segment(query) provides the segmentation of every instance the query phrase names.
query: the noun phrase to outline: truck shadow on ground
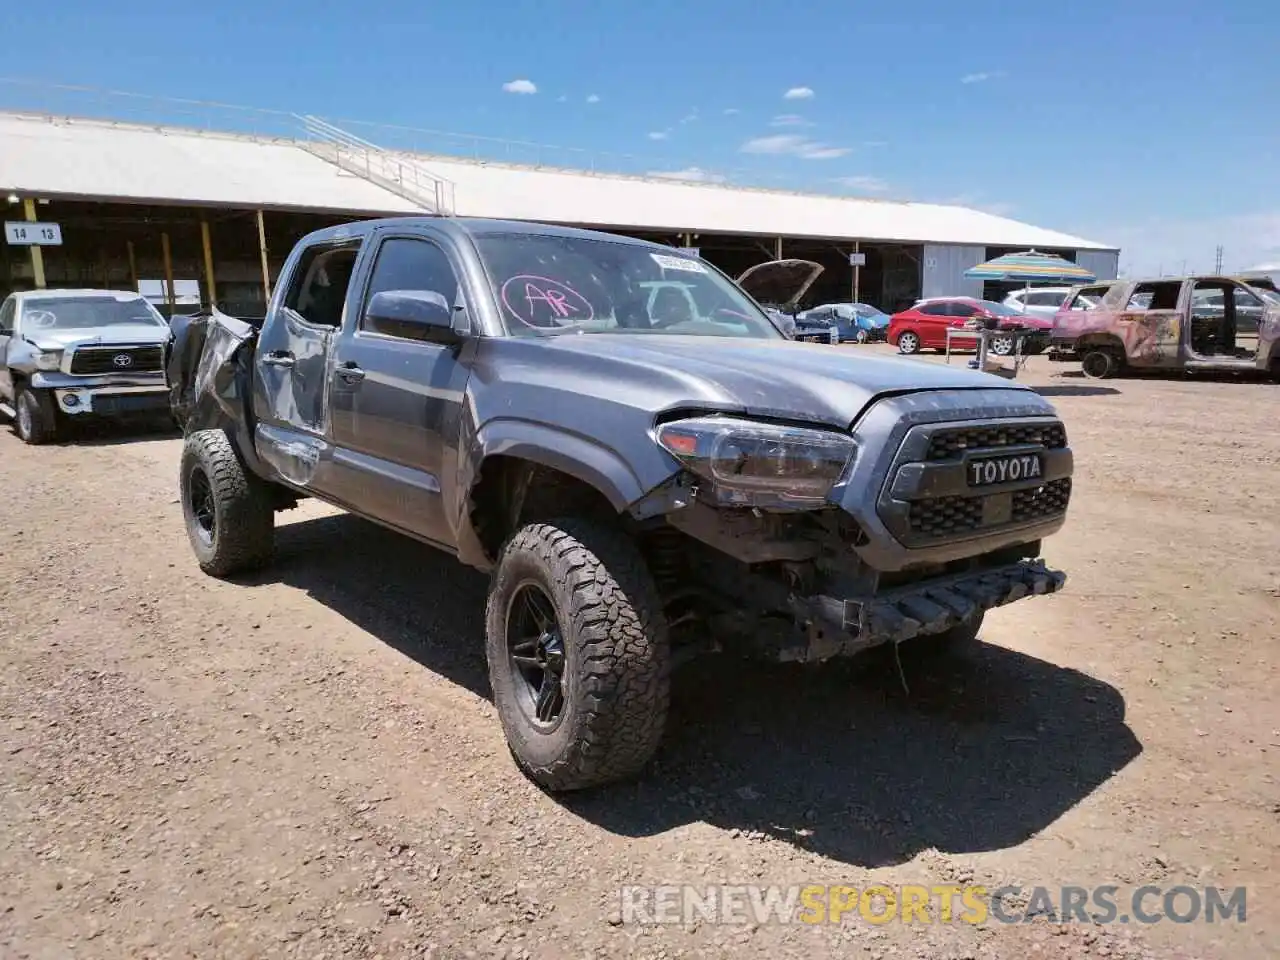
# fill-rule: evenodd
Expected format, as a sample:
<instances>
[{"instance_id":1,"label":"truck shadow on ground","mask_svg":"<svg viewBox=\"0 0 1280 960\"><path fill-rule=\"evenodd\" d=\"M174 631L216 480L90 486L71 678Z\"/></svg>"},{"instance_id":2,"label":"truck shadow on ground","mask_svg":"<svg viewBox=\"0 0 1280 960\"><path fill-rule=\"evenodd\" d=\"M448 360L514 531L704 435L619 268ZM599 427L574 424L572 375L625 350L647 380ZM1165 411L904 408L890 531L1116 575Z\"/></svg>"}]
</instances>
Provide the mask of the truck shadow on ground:
<instances>
[{"instance_id":1,"label":"truck shadow on ground","mask_svg":"<svg viewBox=\"0 0 1280 960\"><path fill-rule=\"evenodd\" d=\"M1034 386L1030 389L1042 396L1048 397L1063 396L1105 396L1120 395L1123 391L1110 387L1093 386L1081 384L1056 384L1045 386Z\"/></svg>"},{"instance_id":2,"label":"truck shadow on ground","mask_svg":"<svg viewBox=\"0 0 1280 960\"><path fill-rule=\"evenodd\" d=\"M904 692L896 663L887 652L815 667L769 667L714 655L677 674L666 741L650 772L637 782L559 797L559 802L585 820L620 836L647 837L694 821L780 839L844 863L866 866L902 863L928 848L955 854L1008 848L1043 830L1136 758L1143 748L1125 722L1125 703L1118 690L1087 675L990 644L975 659L931 663L915 660L904 645L901 659L909 692ZM441 553L348 515L280 525L277 562L266 577L294 586L418 663L481 696L490 696L482 641L486 579Z\"/></svg>"}]
</instances>

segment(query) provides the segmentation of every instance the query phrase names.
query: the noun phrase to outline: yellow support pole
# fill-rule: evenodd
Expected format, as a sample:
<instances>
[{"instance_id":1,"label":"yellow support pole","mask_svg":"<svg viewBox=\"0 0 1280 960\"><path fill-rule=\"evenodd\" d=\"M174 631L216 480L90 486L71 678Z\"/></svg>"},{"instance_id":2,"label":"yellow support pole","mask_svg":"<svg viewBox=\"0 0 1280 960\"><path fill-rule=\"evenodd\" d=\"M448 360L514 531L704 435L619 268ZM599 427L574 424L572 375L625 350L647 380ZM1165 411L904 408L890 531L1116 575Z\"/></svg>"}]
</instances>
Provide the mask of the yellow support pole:
<instances>
[{"instance_id":1,"label":"yellow support pole","mask_svg":"<svg viewBox=\"0 0 1280 960\"><path fill-rule=\"evenodd\" d=\"M135 249L133 241L127 241L127 248L128 258L132 287L134 291L138 291L138 278Z\"/></svg>"},{"instance_id":2,"label":"yellow support pole","mask_svg":"<svg viewBox=\"0 0 1280 960\"><path fill-rule=\"evenodd\" d=\"M265 304L269 304L271 295L268 259L268 251L263 212L260 208L256 213L260 248L261 264Z\"/></svg>"},{"instance_id":3,"label":"yellow support pole","mask_svg":"<svg viewBox=\"0 0 1280 960\"><path fill-rule=\"evenodd\" d=\"M36 289L44 289L46 285L42 250L40 246L32 244L29 249ZM29 222L37 222L35 202L34 198L24 198L24 209L25 219Z\"/></svg>"},{"instance_id":4,"label":"yellow support pole","mask_svg":"<svg viewBox=\"0 0 1280 960\"><path fill-rule=\"evenodd\" d=\"M169 308L170 317L172 316L175 306L175 295L172 268L170 240L167 232L162 232L161 237L162 244L163 262L166 285L165 297Z\"/></svg>"},{"instance_id":5,"label":"yellow support pole","mask_svg":"<svg viewBox=\"0 0 1280 960\"><path fill-rule=\"evenodd\" d=\"M201 227L205 272L210 308L215 307L217 299L210 229L207 221L201 220Z\"/></svg>"}]
</instances>

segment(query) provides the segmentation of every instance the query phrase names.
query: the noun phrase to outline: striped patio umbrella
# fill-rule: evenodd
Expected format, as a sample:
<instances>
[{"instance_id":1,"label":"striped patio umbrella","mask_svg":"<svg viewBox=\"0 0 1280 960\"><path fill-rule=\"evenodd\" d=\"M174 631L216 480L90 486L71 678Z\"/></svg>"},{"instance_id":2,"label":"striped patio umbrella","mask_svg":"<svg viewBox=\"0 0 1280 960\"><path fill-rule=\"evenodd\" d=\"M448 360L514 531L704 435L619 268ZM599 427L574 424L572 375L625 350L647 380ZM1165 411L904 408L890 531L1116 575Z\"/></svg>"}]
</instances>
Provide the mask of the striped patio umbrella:
<instances>
[{"instance_id":1,"label":"striped patio umbrella","mask_svg":"<svg viewBox=\"0 0 1280 960\"><path fill-rule=\"evenodd\" d=\"M964 276L969 279L1025 283L1057 283L1074 284L1095 282L1097 278L1095 274L1080 266L1054 254L1041 253L1033 249L1027 252L1007 254L965 270Z\"/></svg>"}]
</instances>

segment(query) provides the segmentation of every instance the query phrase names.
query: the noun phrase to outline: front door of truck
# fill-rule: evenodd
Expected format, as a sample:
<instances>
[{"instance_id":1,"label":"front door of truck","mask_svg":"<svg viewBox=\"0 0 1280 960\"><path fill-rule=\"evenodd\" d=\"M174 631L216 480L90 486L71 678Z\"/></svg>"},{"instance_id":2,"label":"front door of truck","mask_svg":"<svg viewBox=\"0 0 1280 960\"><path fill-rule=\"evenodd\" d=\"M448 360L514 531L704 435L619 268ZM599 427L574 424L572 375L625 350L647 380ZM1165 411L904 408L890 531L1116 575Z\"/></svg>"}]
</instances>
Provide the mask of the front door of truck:
<instances>
[{"instance_id":1,"label":"front door of truck","mask_svg":"<svg viewBox=\"0 0 1280 960\"><path fill-rule=\"evenodd\" d=\"M465 317L459 273L441 240L429 232L384 232L375 233L368 281L351 303L359 305L354 316L348 316L336 344L331 370L330 391L338 498L361 504L361 512L426 540L452 547L454 538L443 507L456 471L455 445L467 374L454 345L433 338L435 331L384 325L368 316L367 309L373 294L389 291L434 291Z\"/></svg>"},{"instance_id":2,"label":"front door of truck","mask_svg":"<svg viewBox=\"0 0 1280 960\"><path fill-rule=\"evenodd\" d=\"M359 240L336 242L323 242L300 251L285 273L288 285L277 308L269 311L256 345L254 360L254 412L257 421L255 447L260 457L291 483L320 494L327 494L333 467L328 409L329 362L334 338L340 329L347 291L360 249Z\"/></svg>"}]
</instances>

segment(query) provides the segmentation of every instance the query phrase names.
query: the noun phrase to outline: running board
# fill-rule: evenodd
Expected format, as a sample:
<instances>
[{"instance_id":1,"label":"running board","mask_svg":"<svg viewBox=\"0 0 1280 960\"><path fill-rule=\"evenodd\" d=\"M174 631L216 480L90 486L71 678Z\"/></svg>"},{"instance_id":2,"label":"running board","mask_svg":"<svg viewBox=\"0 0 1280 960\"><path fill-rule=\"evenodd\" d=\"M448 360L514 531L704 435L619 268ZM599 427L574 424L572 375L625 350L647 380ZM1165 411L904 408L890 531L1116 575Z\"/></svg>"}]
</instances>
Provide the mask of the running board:
<instances>
[{"instance_id":1,"label":"running board","mask_svg":"<svg viewBox=\"0 0 1280 960\"><path fill-rule=\"evenodd\" d=\"M0 413L11 420L16 419L16 411L12 406L7 403L0 401Z\"/></svg>"},{"instance_id":2,"label":"running board","mask_svg":"<svg viewBox=\"0 0 1280 960\"><path fill-rule=\"evenodd\" d=\"M1184 365L1186 370L1227 371L1254 371L1258 369L1254 360L1240 359L1242 360L1187 360Z\"/></svg>"}]
</instances>

